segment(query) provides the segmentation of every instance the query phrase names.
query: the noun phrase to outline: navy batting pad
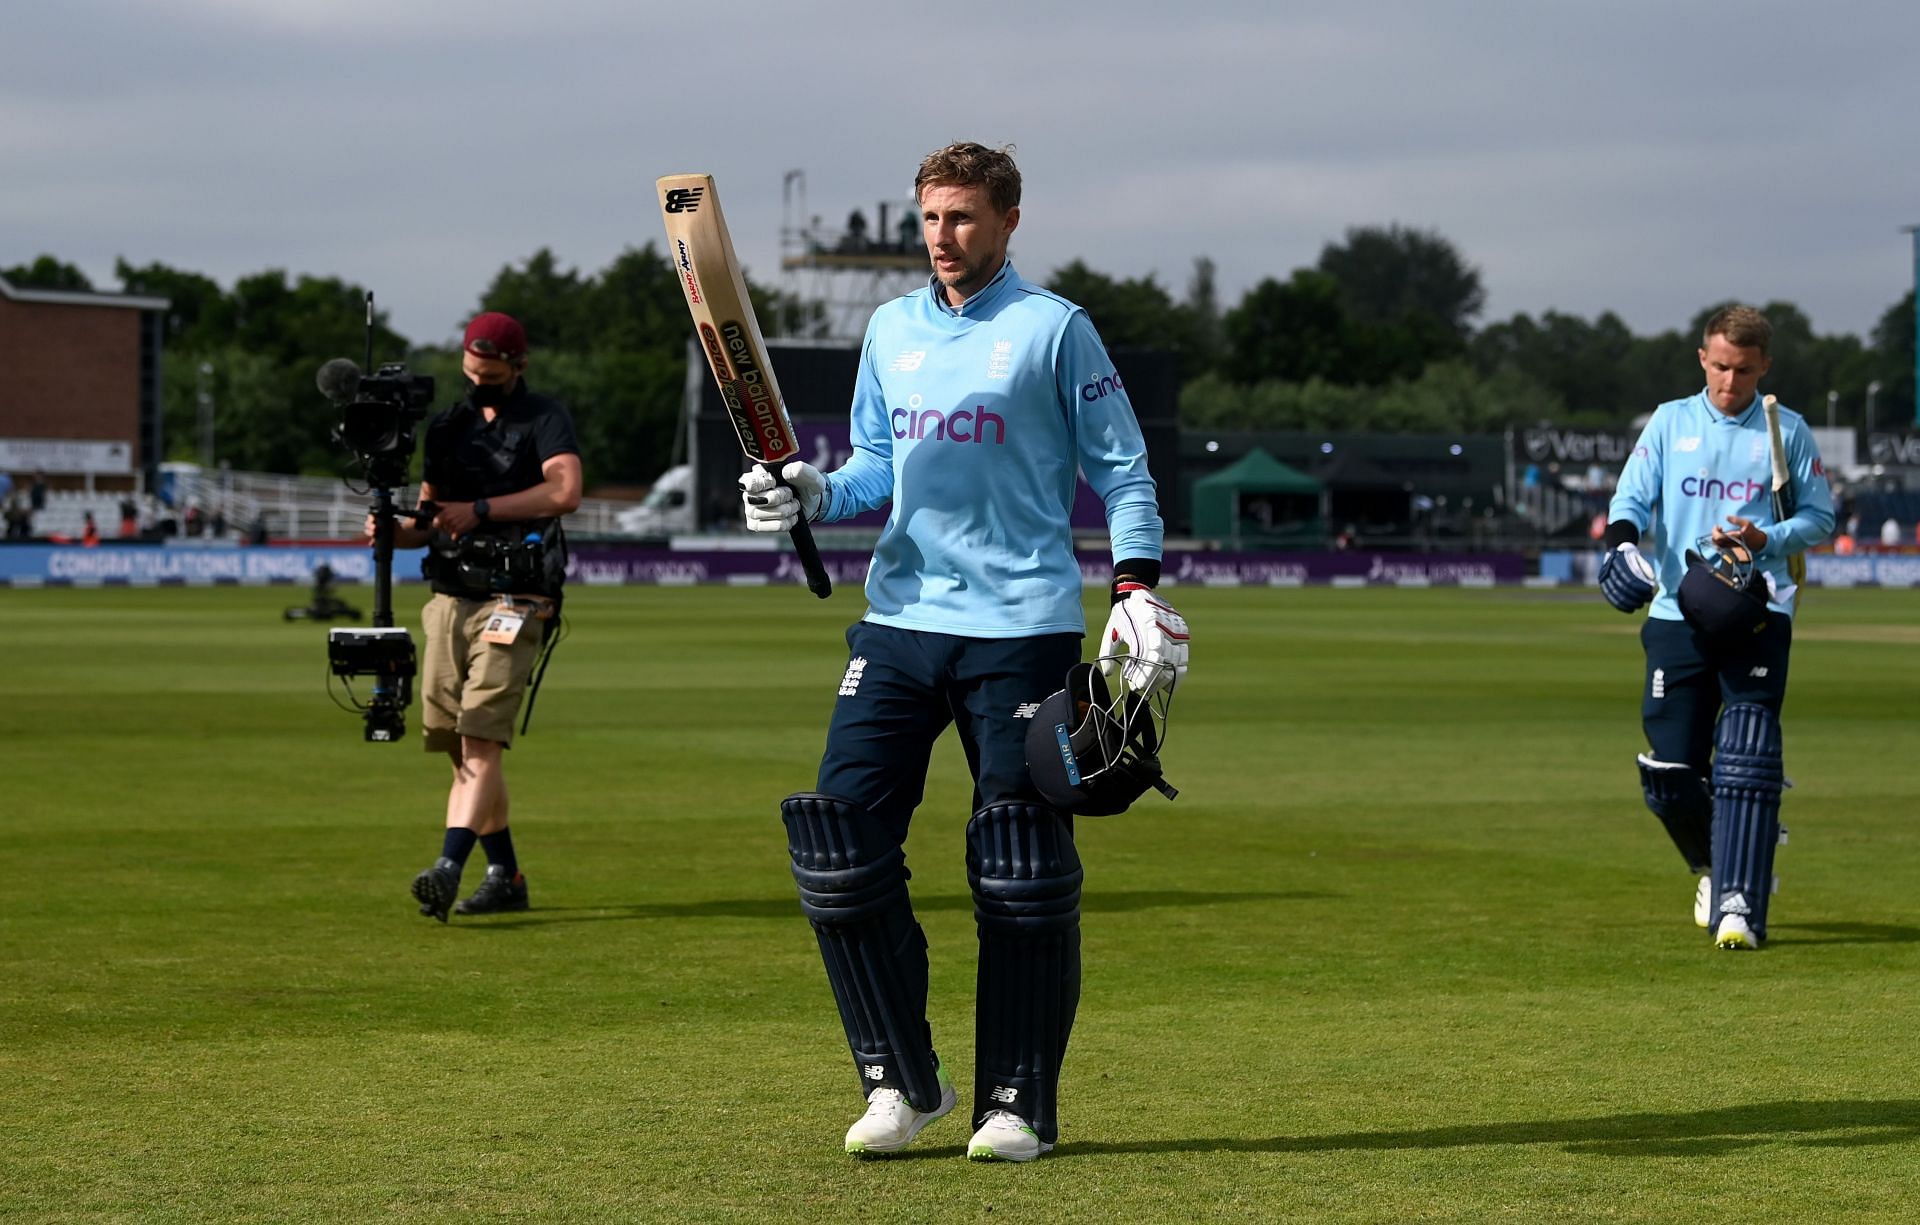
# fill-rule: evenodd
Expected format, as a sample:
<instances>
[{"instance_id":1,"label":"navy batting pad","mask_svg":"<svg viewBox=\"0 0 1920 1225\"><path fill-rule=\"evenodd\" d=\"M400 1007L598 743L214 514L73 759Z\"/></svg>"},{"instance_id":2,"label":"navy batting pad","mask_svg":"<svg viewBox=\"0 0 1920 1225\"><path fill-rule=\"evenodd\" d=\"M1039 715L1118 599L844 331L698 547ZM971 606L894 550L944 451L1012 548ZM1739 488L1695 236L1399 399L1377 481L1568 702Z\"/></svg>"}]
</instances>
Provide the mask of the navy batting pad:
<instances>
[{"instance_id":1,"label":"navy batting pad","mask_svg":"<svg viewBox=\"0 0 1920 1225\"><path fill-rule=\"evenodd\" d=\"M1715 810L1713 824L1713 911L1710 924L1717 930L1722 913L1743 913L1754 933L1764 939L1774 860L1780 833L1779 811L1784 783L1781 730L1776 715L1765 706L1745 702L1727 707L1717 722L1713 782Z\"/></svg>"}]
</instances>

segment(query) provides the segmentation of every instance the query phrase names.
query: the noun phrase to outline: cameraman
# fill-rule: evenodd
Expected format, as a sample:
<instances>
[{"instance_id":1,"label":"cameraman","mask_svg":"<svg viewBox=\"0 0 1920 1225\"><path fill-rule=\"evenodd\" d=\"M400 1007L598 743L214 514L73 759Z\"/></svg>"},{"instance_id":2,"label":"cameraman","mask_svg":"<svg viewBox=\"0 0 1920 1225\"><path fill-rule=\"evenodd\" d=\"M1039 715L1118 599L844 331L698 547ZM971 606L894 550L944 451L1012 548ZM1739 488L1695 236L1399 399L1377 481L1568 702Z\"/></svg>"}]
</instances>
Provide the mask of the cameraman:
<instances>
[{"instance_id":1,"label":"cameraman","mask_svg":"<svg viewBox=\"0 0 1920 1225\"><path fill-rule=\"evenodd\" d=\"M584 477L572 418L559 402L530 391L524 378L528 346L521 323L502 313L488 311L473 318L464 332L463 372L471 385L465 400L435 416L426 427L420 505L435 507L430 529L396 523L395 548L430 547L425 569L434 593L423 611L425 636L420 681L425 748L448 753L454 768L441 855L411 885L421 913L446 922L450 907L465 915L525 910L530 901L512 846L503 758L529 678L561 595L565 552L556 520L579 507ZM484 848L490 867L472 895L454 905L463 868L476 840ZM532 570L506 564L507 556L524 557L545 545Z\"/></svg>"}]
</instances>

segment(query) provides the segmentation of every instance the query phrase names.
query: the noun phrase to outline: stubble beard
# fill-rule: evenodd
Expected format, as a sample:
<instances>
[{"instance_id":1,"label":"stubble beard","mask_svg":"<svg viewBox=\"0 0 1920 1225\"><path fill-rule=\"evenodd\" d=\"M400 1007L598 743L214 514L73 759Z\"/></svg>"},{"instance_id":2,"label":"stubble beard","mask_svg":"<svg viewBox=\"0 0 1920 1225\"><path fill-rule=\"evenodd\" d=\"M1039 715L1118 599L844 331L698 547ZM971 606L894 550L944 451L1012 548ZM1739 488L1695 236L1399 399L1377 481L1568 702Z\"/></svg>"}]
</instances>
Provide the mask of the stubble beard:
<instances>
[{"instance_id":1,"label":"stubble beard","mask_svg":"<svg viewBox=\"0 0 1920 1225\"><path fill-rule=\"evenodd\" d=\"M985 261L977 263L969 262L961 255L961 266L955 273L942 273L936 265L934 269L934 275L945 289L963 299L970 297L984 287L998 269L997 263L990 269Z\"/></svg>"}]
</instances>

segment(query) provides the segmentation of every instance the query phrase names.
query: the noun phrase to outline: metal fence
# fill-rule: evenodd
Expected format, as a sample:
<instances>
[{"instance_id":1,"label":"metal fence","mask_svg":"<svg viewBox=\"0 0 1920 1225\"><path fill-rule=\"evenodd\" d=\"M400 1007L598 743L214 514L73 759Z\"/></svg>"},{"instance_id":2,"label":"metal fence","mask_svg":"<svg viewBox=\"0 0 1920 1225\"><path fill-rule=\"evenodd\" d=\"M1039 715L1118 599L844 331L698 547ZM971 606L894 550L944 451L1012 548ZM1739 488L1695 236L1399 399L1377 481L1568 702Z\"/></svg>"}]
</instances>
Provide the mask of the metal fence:
<instances>
[{"instance_id":1,"label":"metal fence","mask_svg":"<svg viewBox=\"0 0 1920 1225\"><path fill-rule=\"evenodd\" d=\"M360 537L371 497L334 478L216 470L173 470L167 474L159 494L178 519L193 505L206 517L220 516L232 532L247 534L259 523L275 539L348 539ZM580 508L566 519L569 532L578 536L617 535L616 515L636 503L603 499L583 499ZM395 492L398 505L411 506L418 492L410 487Z\"/></svg>"}]
</instances>

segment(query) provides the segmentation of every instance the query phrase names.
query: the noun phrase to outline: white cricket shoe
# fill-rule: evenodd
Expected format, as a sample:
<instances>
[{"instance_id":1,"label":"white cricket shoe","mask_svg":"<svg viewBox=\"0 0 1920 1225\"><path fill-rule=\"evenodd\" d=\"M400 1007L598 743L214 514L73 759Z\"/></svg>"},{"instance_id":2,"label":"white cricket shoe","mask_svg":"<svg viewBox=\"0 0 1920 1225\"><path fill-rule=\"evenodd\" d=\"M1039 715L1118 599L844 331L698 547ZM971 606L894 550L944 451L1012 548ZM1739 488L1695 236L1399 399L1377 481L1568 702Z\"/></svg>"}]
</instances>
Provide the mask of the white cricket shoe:
<instances>
[{"instance_id":1,"label":"white cricket shoe","mask_svg":"<svg viewBox=\"0 0 1920 1225\"><path fill-rule=\"evenodd\" d=\"M1760 948L1761 940L1751 929L1745 916L1733 913L1723 915L1715 937L1715 943L1720 949L1753 951Z\"/></svg>"},{"instance_id":2,"label":"white cricket shoe","mask_svg":"<svg viewBox=\"0 0 1920 1225\"><path fill-rule=\"evenodd\" d=\"M845 1152L856 1155L893 1153L904 1149L925 1126L951 1112L957 1103L956 1092L943 1066L936 1061L936 1074L941 1096L935 1108L927 1112L916 1111L900 1090L884 1086L876 1089L869 1095L867 1112L849 1128L845 1139Z\"/></svg>"},{"instance_id":3,"label":"white cricket shoe","mask_svg":"<svg viewBox=\"0 0 1920 1225\"><path fill-rule=\"evenodd\" d=\"M1704 929L1710 927L1712 891L1710 875L1702 875L1698 882L1694 906L1694 919L1696 926ZM1789 833L1787 826L1781 825L1777 845L1788 845ZM1780 878L1776 873L1770 880L1770 893L1777 895L1780 891Z\"/></svg>"},{"instance_id":4,"label":"white cricket shoe","mask_svg":"<svg viewBox=\"0 0 1920 1225\"><path fill-rule=\"evenodd\" d=\"M1019 1116L1004 1110L996 1110L989 1113L970 1141L967 1152L968 1159L986 1161L996 1160L1027 1162L1052 1149L1055 1145L1040 1140L1035 1131Z\"/></svg>"}]
</instances>

